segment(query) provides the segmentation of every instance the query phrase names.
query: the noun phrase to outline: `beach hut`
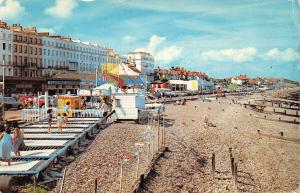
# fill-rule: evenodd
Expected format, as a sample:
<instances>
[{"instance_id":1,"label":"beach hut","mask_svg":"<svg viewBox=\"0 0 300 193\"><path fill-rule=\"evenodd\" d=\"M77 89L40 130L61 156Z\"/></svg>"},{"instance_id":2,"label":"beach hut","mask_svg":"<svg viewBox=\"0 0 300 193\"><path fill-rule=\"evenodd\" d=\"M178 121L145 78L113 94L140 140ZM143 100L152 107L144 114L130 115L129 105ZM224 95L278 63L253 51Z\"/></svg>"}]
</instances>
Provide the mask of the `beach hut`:
<instances>
[{"instance_id":1,"label":"beach hut","mask_svg":"<svg viewBox=\"0 0 300 193\"><path fill-rule=\"evenodd\" d=\"M113 110L114 109L115 109L116 115L118 120L138 120L139 118L139 112L143 109L145 109L145 96L144 94L136 93L116 93L114 96Z\"/></svg>"}]
</instances>

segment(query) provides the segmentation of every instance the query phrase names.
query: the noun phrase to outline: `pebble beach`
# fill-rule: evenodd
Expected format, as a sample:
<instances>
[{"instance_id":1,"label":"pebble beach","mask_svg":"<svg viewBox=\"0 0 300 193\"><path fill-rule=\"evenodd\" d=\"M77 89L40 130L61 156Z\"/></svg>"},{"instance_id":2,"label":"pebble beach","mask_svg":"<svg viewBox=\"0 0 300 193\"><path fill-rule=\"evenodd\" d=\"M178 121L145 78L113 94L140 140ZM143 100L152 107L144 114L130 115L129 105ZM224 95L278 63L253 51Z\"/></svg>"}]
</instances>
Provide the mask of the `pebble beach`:
<instances>
[{"instance_id":1,"label":"pebble beach","mask_svg":"<svg viewBox=\"0 0 300 193\"><path fill-rule=\"evenodd\" d=\"M295 124L277 121L278 116L267 112L260 113L244 107L241 103L265 97L271 97L275 94L270 92L263 95L259 93L242 97L238 96L228 96L224 98L213 99L209 102L200 100L188 101L186 105L167 104L165 114L166 146L170 149L155 164L153 170L144 183L141 192L161 193L200 192L279 192L299 192L300 146L299 125ZM131 122L121 122L112 124L100 132L85 152L79 155L68 167L65 180L65 192L93 192L95 178L98 179L99 192L118 192L120 171L120 164L125 154L134 152L134 145L145 131L148 126ZM124 192L130 191L130 182L134 177L134 172L131 171L137 158L133 156L131 167L129 162L125 163L124 170L126 174L123 180ZM237 183L233 177L231 171L229 148L232 148L232 154L237 165ZM209 121L216 127L204 127L203 116L207 116ZM215 154L215 172L213 176L211 160L212 154ZM147 167L145 159L140 168ZM282 137L279 132L285 133ZM265 114L269 117L264 118ZM145 153L142 159L146 157Z\"/></svg>"}]
</instances>

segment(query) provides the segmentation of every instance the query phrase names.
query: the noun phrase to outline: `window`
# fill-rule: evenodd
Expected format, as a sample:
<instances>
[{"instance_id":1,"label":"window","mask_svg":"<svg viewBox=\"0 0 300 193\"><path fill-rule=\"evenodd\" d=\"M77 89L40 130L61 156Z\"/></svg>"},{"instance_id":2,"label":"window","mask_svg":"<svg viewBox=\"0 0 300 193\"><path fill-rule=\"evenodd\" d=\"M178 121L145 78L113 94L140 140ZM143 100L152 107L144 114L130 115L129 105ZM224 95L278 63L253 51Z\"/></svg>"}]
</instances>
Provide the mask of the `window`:
<instances>
[{"instance_id":1,"label":"window","mask_svg":"<svg viewBox=\"0 0 300 193\"><path fill-rule=\"evenodd\" d=\"M3 43L3 47L2 45L4 51L6 48L6 43Z\"/></svg>"},{"instance_id":2,"label":"window","mask_svg":"<svg viewBox=\"0 0 300 193\"><path fill-rule=\"evenodd\" d=\"M17 35L14 35L13 41L16 41L17 39Z\"/></svg>"},{"instance_id":3,"label":"window","mask_svg":"<svg viewBox=\"0 0 300 193\"><path fill-rule=\"evenodd\" d=\"M27 64L27 57L24 57L24 64Z\"/></svg>"},{"instance_id":4,"label":"window","mask_svg":"<svg viewBox=\"0 0 300 193\"><path fill-rule=\"evenodd\" d=\"M14 57L13 61L15 62L13 62L15 66L17 63L17 56L14 56Z\"/></svg>"},{"instance_id":5,"label":"window","mask_svg":"<svg viewBox=\"0 0 300 193\"><path fill-rule=\"evenodd\" d=\"M10 66L11 62L11 55L8 55L8 63Z\"/></svg>"},{"instance_id":6,"label":"window","mask_svg":"<svg viewBox=\"0 0 300 193\"><path fill-rule=\"evenodd\" d=\"M19 45L19 53L22 53L22 45Z\"/></svg>"},{"instance_id":7,"label":"window","mask_svg":"<svg viewBox=\"0 0 300 193\"><path fill-rule=\"evenodd\" d=\"M14 48L14 52L17 52L17 45L15 43Z\"/></svg>"},{"instance_id":8,"label":"window","mask_svg":"<svg viewBox=\"0 0 300 193\"><path fill-rule=\"evenodd\" d=\"M39 48L39 55L42 55L42 48Z\"/></svg>"},{"instance_id":9,"label":"window","mask_svg":"<svg viewBox=\"0 0 300 193\"><path fill-rule=\"evenodd\" d=\"M38 39L34 38L34 43L37 44L37 40Z\"/></svg>"},{"instance_id":10,"label":"window","mask_svg":"<svg viewBox=\"0 0 300 193\"><path fill-rule=\"evenodd\" d=\"M8 50L11 51L11 44L8 44Z\"/></svg>"},{"instance_id":11,"label":"window","mask_svg":"<svg viewBox=\"0 0 300 193\"><path fill-rule=\"evenodd\" d=\"M32 43L32 38L29 38L29 43Z\"/></svg>"},{"instance_id":12,"label":"window","mask_svg":"<svg viewBox=\"0 0 300 193\"><path fill-rule=\"evenodd\" d=\"M37 55L37 48L35 48L35 53L33 54Z\"/></svg>"},{"instance_id":13,"label":"window","mask_svg":"<svg viewBox=\"0 0 300 193\"><path fill-rule=\"evenodd\" d=\"M33 54L33 48L31 47L29 47L30 51L30 52L28 53Z\"/></svg>"},{"instance_id":14,"label":"window","mask_svg":"<svg viewBox=\"0 0 300 193\"><path fill-rule=\"evenodd\" d=\"M24 53L27 53L27 46L24 46Z\"/></svg>"},{"instance_id":15,"label":"window","mask_svg":"<svg viewBox=\"0 0 300 193\"><path fill-rule=\"evenodd\" d=\"M24 41L27 42L27 37L24 37Z\"/></svg>"},{"instance_id":16,"label":"window","mask_svg":"<svg viewBox=\"0 0 300 193\"><path fill-rule=\"evenodd\" d=\"M23 64L22 57L23 56L19 56L19 61L18 62L21 66Z\"/></svg>"}]
</instances>

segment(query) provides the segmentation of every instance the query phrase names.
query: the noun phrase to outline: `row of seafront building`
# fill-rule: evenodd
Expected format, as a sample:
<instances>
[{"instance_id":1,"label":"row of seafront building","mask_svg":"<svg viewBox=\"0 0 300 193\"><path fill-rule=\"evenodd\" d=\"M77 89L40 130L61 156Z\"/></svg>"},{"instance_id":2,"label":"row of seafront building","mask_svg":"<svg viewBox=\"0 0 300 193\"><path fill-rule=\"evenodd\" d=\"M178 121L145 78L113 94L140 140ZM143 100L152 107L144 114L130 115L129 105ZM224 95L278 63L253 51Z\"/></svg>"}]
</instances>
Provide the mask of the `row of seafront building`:
<instances>
[{"instance_id":1,"label":"row of seafront building","mask_svg":"<svg viewBox=\"0 0 300 193\"><path fill-rule=\"evenodd\" d=\"M0 61L4 63L4 72L6 79L5 85L6 85L5 93L9 94L12 93L35 92L49 89L47 85L52 85L53 89L57 89L63 94L67 91L75 92L78 88L78 83L74 84L77 81L72 81L68 86L60 85L62 82L67 83L70 79L54 78L57 74L74 73L76 79L76 74L85 75L92 78L100 64L107 63L113 63L123 61L130 61L135 64L135 68L144 76L150 75L153 71L154 67L154 58L149 53L141 52L130 52L122 56L118 55L112 54L113 50L97 44L88 42L83 42L79 40L72 40L72 38L58 35L52 35L47 32L38 32L35 27L29 28L25 28L18 24L14 24L10 27L4 22L0 22ZM82 86L94 84L88 77ZM0 76L4 73L0 70ZM56 88L64 86L66 88Z\"/></svg>"}]
</instances>

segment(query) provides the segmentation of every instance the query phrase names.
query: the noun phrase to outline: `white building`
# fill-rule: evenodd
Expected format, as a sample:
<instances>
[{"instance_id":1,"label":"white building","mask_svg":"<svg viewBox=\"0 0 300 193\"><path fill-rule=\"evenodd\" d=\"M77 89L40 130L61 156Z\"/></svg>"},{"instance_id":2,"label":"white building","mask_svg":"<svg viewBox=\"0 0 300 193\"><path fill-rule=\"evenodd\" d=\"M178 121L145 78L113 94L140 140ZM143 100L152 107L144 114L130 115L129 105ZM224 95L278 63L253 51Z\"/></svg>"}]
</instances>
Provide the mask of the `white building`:
<instances>
[{"instance_id":1,"label":"white building","mask_svg":"<svg viewBox=\"0 0 300 193\"><path fill-rule=\"evenodd\" d=\"M110 49L107 49L97 44L92 43L88 42L82 42L79 40L74 40L74 43L76 43L76 48L80 55L80 60L78 72L83 73L87 73L92 74L90 73L95 73L100 64L107 63L114 63L116 58L109 56Z\"/></svg>"},{"instance_id":2,"label":"white building","mask_svg":"<svg viewBox=\"0 0 300 193\"><path fill-rule=\"evenodd\" d=\"M154 58L150 53L144 52L130 52L125 55L128 60L128 61L132 62L136 64L136 68L141 72L141 74L145 75L149 75L152 73L154 73Z\"/></svg>"},{"instance_id":3,"label":"white building","mask_svg":"<svg viewBox=\"0 0 300 193\"><path fill-rule=\"evenodd\" d=\"M12 62L13 56L12 52L13 38L13 32L7 29L3 28L0 27L0 67L1 65L0 71L0 75L3 75L3 69L2 71L3 61L4 61L5 72L5 76L13 76L13 66Z\"/></svg>"},{"instance_id":4,"label":"white building","mask_svg":"<svg viewBox=\"0 0 300 193\"><path fill-rule=\"evenodd\" d=\"M238 78L232 78L231 81L232 84L241 85L243 85L244 82L245 81Z\"/></svg>"},{"instance_id":5,"label":"white building","mask_svg":"<svg viewBox=\"0 0 300 193\"><path fill-rule=\"evenodd\" d=\"M50 36L49 33L38 33L43 36L43 63L44 71L43 75L51 75L56 74L63 71L74 71L85 74L91 74L95 73L100 64L106 63L110 63L115 62L115 57L108 56L110 49L107 49L99 45L88 42L83 42L79 40L71 40L71 38L60 36Z\"/></svg>"},{"instance_id":6,"label":"white building","mask_svg":"<svg viewBox=\"0 0 300 193\"><path fill-rule=\"evenodd\" d=\"M78 71L78 68L80 60L79 58L80 56L76 49L76 44L69 39L65 39L59 36L48 36L49 34L48 35L42 37L43 47L43 55L42 53L43 59L43 76L51 75L59 73L63 71Z\"/></svg>"}]
</instances>

